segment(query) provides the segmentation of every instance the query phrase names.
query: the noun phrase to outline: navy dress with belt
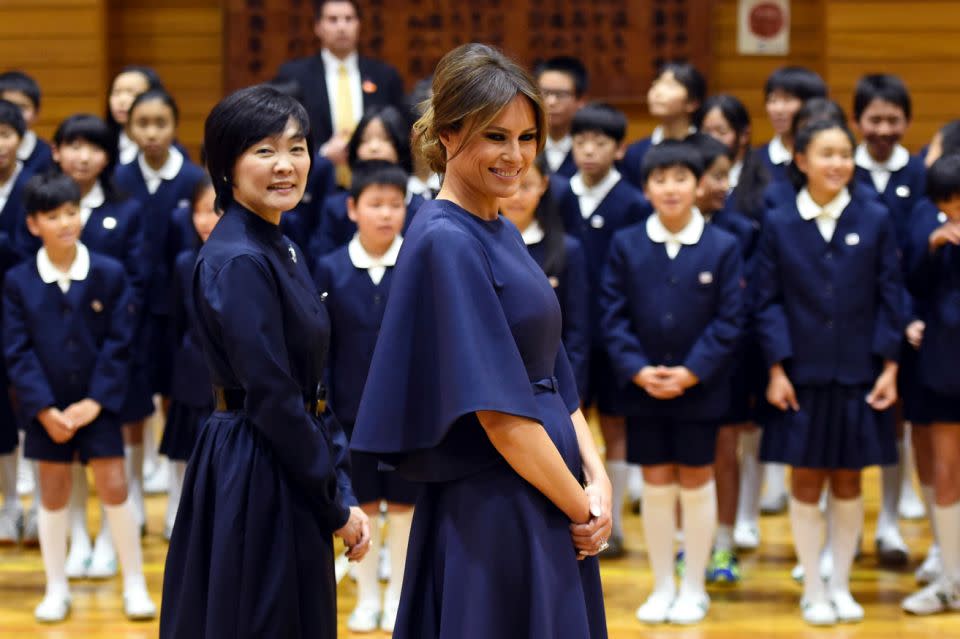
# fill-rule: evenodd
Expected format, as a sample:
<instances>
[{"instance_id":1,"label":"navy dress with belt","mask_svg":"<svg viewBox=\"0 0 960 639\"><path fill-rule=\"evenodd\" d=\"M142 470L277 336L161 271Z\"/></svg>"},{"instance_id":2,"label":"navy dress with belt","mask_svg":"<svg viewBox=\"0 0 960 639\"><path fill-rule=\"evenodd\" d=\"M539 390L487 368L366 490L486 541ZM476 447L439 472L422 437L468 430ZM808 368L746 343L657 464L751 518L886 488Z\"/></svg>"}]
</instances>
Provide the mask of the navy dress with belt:
<instances>
[{"instance_id":1,"label":"navy dress with belt","mask_svg":"<svg viewBox=\"0 0 960 639\"><path fill-rule=\"evenodd\" d=\"M300 252L273 224L236 205L224 214L199 254L193 280L193 297L198 319L198 337L213 384L228 390L233 405L213 413L202 429L185 475L182 498L166 561L159 636L166 638L332 638L336 636L336 600L332 533L347 523L349 506L356 505L350 484L347 439L329 411L318 417L304 403L315 399L324 368L331 324Z\"/></svg>"},{"instance_id":2,"label":"navy dress with belt","mask_svg":"<svg viewBox=\"0 0 960 639\"><path fill-rule=\"evenodd\" d=\"M352 449L374 454L408 478L425 483L415 507L404 581L394 639L489 639L606 638L606 630L598 560L577 561L566 515L508 465L490 442L474 413L485 409L524 417L541 423L575 478L582 476L580 453L571 415L579 406L577 388L561 339L561 317L558 299L538 264L530 256L516 228L501 217L488 222L444 199L425 203L408 229L394 272L390 296L353 433Z\"/></svg>"}]
</instances>

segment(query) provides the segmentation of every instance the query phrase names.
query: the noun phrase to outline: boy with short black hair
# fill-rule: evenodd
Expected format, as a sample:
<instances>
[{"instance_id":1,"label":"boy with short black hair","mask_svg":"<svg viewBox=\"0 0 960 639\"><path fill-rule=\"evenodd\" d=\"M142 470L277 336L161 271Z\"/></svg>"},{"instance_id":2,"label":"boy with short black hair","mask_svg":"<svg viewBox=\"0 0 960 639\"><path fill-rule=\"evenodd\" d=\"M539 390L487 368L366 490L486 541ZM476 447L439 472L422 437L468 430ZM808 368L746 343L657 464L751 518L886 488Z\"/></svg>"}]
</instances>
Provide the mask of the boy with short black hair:
<instances>
[{"instance_id":1,"label":"boy with short black hair","mask_svg":"<svg viewBox=\"0 0 960 639\"><path fill-rule=\"evenodd\" d=\"M0 75L0 98L16 104L21 110L26 126L17 154L18 158L32 174L42 173L53 167L52 151L49 144L37 136L32 129L36 122L41 103L41 93L39 85L34 78L21 71L8 71Z\"/></svg>"},{"instance_id":2,"label":"boy with short black hair","mask_svg":"<svg viewBox=\"0 0 960 639\"><path fill-rule=\"evenodd\" d=\"M572 152L572 139L570 131L573 118L577 112L585 103L585 96L588 85L588 72L580 58L569 56L556 56L538 64L534 73L543 98L547 114L548 133L545 143L544 154L551 172L567 178L572 177L577 171Z\"/></svg>"},{"instance_id":3,"label":"boy with short black hair","mask_svg":"<svg viewBox=\"0 0 960 639\"><path fill-rule=\"evenodd\" d=\"M785 66L774 71L768 78L764 86L765 106L767 114L775 134L772 140L757 151L764 162L771 180L787 180L786 167L792 160L793 140L790 132L794 115L808 99L816 97L826 97L828 93L827 86L817 73L807 68L799 66Z\"/></svg>"}]
</instances>

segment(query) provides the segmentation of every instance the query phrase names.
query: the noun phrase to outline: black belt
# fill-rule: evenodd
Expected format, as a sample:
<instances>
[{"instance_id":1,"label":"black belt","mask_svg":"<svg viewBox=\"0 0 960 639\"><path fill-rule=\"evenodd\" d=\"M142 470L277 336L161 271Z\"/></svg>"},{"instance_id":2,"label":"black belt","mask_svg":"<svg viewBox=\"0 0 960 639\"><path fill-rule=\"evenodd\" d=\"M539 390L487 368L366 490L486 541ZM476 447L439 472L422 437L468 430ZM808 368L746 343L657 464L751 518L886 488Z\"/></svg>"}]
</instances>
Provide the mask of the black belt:
<instances>
[{"instance_id":1,"label":"black belt","mask_svg":"<svg viewBox=\"0 0 960 639\"><path fill-rule=\"evenodd\" d=\"M228 388L213 386L215 411L235 411L244 409L246 394L244 390L240 388ZM326 409L326 401L322 390L318 392L319 397L315 399L304 399L304 407L307 412L316 416L320 416Z\"/></svg>"}]
</instances>

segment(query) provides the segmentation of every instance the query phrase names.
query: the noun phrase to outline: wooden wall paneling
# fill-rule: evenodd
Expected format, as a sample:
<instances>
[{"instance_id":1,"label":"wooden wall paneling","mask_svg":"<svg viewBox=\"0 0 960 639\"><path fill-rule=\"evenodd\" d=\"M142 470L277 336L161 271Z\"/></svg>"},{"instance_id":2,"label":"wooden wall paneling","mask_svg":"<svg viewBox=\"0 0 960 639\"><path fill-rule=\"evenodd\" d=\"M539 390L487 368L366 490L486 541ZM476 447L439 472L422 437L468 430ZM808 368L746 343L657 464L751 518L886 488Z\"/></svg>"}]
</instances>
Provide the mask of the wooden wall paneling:
<instances>
[{"instance_id":1,"label":"wooden wall paneling","mask_svg":"<svg viewBox=\"0 0 960 639\"><path fill-rule=\"evenodd\" d=\"M107 70L105 0L3 0L0 4L0 70L19 69L35 77L41 87L41 105L36 130L43 137L49 137L59 122L68 115L80 111L102 113Z\"/></svg>"}]
</instances>

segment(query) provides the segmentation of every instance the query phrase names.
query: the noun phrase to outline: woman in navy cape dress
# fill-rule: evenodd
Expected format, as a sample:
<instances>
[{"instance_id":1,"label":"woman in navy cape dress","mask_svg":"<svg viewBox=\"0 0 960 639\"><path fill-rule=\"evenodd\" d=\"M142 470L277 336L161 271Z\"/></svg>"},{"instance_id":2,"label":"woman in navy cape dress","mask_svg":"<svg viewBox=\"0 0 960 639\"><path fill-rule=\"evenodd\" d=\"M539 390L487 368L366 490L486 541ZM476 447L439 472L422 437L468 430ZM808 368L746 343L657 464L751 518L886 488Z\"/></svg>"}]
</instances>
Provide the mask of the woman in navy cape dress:
<instances>
[{"instance_id":1,"label":"woman in navy cape dress","mask_svg":"<svg viewBox=\"0 0 960 639\"><path fill-rule=\"evenodd\" d=\"M395 639L582 638L607 637L598 562L594 556L577 562L566 515L512 469L492 445L474 413L482 409L525 417L541 423L575 477L582 478L580 451L570 415L580 407L577 389L561 339L561 315L556 295L537 263L531 258L516 228L502 217L487 222L445 199L426 202L408 230L397 264L389 300L351 443L353 450L374 453L407 477L425 483L415 510Z\"/></svg>"},{"instance_id":2,"label":"woman in navy cape dress","mask_svg":"<svg viewBox=\"0 0 960 639\"><path fill-rule=\"evenodd\" d=\"M232 202L199 253L193 276L193 298L197 319L197 335L217 396L217 408L201 429L184 479L183 492L165 566L160 636L166 638L332 638L336 636L336 599L332 534L357 518L349 477L347 439L330 412L319 410L318 397L330 332L329 318L298 248L283 235L277 223ZM304 109L273 89L260 86L239 91L218 104L207 120L206 140L210 170L220 203L224 201L225 178L236 184L252 179L233 169L236 158L218 159L232 143L224 137L250 135L250 131L211 130L211 120L227 121L226 112L243 128L243 118L257 112L279 119L282 135L287 136L287 119L299 121L299 141L310 135ZM285 144L267 136L281 134L268 128L250 149L273 144L281 156ZM307 154L303 177L310 168Z\"/></svg>"}]
</instances>

